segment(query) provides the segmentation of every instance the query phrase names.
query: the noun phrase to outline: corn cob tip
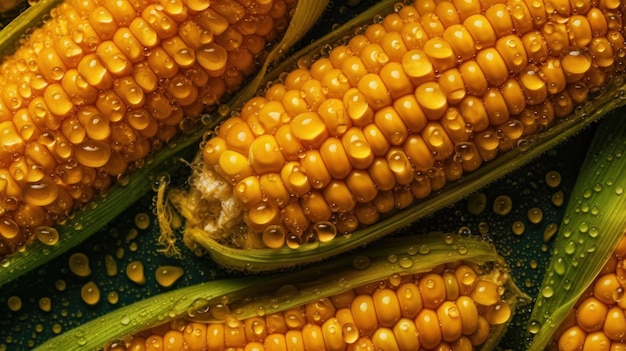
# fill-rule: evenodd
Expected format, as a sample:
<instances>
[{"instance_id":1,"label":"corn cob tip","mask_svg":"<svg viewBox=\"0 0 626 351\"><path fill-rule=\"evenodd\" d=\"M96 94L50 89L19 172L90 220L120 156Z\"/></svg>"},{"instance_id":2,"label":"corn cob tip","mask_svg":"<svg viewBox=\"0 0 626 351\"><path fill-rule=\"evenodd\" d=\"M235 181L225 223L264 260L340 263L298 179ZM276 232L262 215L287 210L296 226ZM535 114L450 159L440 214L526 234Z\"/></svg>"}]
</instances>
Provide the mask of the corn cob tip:
<instances>
[{"instance_id":1,"label":"corn cob tip","mask_svg":"<svg viewBox=\"0 0 626 351\"><path fill-rule=\"evenodd\" d=\"M327 55L282 75L262 95L253 98L234 116L220 125L213 138L204 143L190 183L200 195L191 195L190 207L206 210L203 215L190 210L210 237L236 247L299 247L302 243L328 241L369 225L432 194L507 151L525 145L532 138L578 110L623 73L625 42L622 21L624 6L620 1L544 3L529 4L520 0L470 1L459 3L455 1L420 1L394 8L393 12L362 28L355 36L328 51Z\"/></svg>"}]
</instances>

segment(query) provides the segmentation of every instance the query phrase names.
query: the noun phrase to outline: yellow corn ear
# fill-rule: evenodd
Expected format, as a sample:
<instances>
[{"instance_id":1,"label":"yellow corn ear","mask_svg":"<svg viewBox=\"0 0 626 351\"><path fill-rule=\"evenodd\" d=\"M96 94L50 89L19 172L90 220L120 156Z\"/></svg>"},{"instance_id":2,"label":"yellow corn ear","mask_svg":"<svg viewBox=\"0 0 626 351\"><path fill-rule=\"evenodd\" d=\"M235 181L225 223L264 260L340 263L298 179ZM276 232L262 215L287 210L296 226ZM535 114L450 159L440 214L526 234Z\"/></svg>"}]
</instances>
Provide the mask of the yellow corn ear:
<instances>
[{"instance_id":1,"label":"yellow corn ear","mask_svg":"<svg viewBox=\"0 0 626 351\"><path fill-rule=\"evenodd\" d=\"M504 333L514 308L530 300L514 284L503 260L488 241L444 233L430 233L417 240L413 237L393 238L374 246L364 248L354 255L345 255L312 267L270 275L211 281L162 293L120 308L95 320L89 321L49 340L34 350L55 350L61 347L69 351L99 349L112 350L276 350L312 348L323 350L359 350L363 348L407 350L450 348L492 350ZM74 341L78 329L83 337L81 344ZM120 323L120 318L128 322Z\"/></svg>"},{"instance_id":2,"label":"yellow corn ear","mask_svg":"<svg viewBox=\"0 0 626 351\"><path fill-rule=\"evenodd\" d=\"M514 148L524 149L534 136L545 132L601 93L609 82L623 73L625 42L622 21L625 6L618 1L566 3L559 7L545 1L532 6L521 0L471 1L462 4L455 1L422 1L395 7L393 12L368 25L318 59L281 75L262 95L249 100L235 116L224 122L203 146L188 201L173 197L194 228L191 243L201 235L235 248L297 248L308 242L330 242L334 238L347 236L442 190L446 186L480 169L490 161Z\"/></svg>"},{"instance_id":3,"label":"yellow corn ear","mask_svg":"<svg viewBox=\"0 0 626 351\"><path fill-rule=\"evenodd\" d=\"M295 2L291 0L261 1L227 0L216 2L189 0L154 0L144 1L122 0L67 0L55 8L41 28L33 30L15 52L3 60L0 69L0 258L25 246L35 238L34 231L38 228L64 222L74 211L142 165L146 156L159 149L207 107L220 103L225 95L239 88L246 76L252 73L269 43L273 41L286 29Z\"/></svg>"},{"instance_id":4,"label":"yellow corn ear","mask_svg":"<svg viewBox=\"0 0 626 351\"><path fill-rule=\"evenodd\" d=\"M457 262L452 264L442 265L422 274L401 276L396 275L391 278L347 290L337 295L319 297L305 304L278 312L258 315L238 321L235 309L227 304L218 304L210 306L207 311L219 321L207 323L178 319L111 344L107 351L144 350L187 350L192 351L229 349L266 351L307 350L379 350L414 351L419 349L430 350L472 350L480 348L490 337L494 328L509 321L512 314L512 308L502 295L504 290L504 277L484 271L478 266Z\"/></svg>"}]
</instances>

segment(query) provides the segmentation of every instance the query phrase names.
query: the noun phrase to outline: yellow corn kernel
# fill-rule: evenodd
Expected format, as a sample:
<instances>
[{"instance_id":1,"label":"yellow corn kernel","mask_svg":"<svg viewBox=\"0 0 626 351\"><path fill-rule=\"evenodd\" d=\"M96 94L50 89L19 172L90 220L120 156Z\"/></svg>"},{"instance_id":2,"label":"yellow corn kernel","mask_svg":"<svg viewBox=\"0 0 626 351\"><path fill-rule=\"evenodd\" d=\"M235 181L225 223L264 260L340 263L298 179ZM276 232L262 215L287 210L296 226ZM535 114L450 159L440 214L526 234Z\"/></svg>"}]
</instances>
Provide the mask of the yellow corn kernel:
<instances>
[{"instance_id":1,"label":"yellow corn kernel","mask_svg":"<svg viewBox=\"0 0 626 351\"><path fill-rule=\"evenodd\" d=\"M0 66L0 198L3 204L15 204L2 209L0 220L8 230L0 231L1 257L32 241L35 226L49 225L66 220L74 210L96 194L104 192L120 176L141 165L146 156L172 137L183 127L180 123L184 115L192 112L199 113L203 104L217 104L226 93L237 88L242 78L254 71L256 55L283 30L294 2L281 0L265 2L263 13L247 8L236 0L202 5L198 1L142 2L104 0L98 1L67 0L58 6L41 28L35 30L13 54L6 57ZM248 147L254 140L251 130L242 134L241 127L239 133L227 138L228 146L211 141L215 149L205 152L206 160L221 163L225 175L237 182L257 171L280 170L285 160L271 151L279 149L276 141L257 141L252 156L263 161L248 166ZM252 32L241 22L259 22ZM238 139L243 153L231 151ZM256 199L257 194L247 192L246 196ZM16 224L19 228L19 234L12 230Z\"/></svg>"},{"instance_id":2,"label":"yellow corn kernel","mask_svg":"<svg viewBox=\"0 0 626 351\"><path fill-rule=\"evenodd\" d=\"M471 275L482 281L490 281L500 292L503 287L488 274L482 276L472 267L462 264L455 263L438 267L429 273L403 276L400 281L393 278L350 289L333 296L316 298L305 304L263 316L259 314L239 321L235 315L224 316L225 320L205 323L175 320L163 325L154 327L128 339L125 345L117 344L127 350L136 345L166 351L170 346L191 351L198 350L222 350L230 347L245 350L357 350L363 347L367 349L411 351L420 349L437 350L474 350L487 340L493 328L505 322L512 316L509 305L501 296L493 303L485 305L473 300L474 290L469 289L460 294L457 288L447 291L450 287L463 285L458 279L466 279ZM437 303L432 305L432 293L421 289L436 280ZM487 317L490 311L495 309L502 311L502 318L495 320ZM456 281L444 285L444 280ZM587 342L597 342L596 338Z\"/></svg>"}]
</instances>

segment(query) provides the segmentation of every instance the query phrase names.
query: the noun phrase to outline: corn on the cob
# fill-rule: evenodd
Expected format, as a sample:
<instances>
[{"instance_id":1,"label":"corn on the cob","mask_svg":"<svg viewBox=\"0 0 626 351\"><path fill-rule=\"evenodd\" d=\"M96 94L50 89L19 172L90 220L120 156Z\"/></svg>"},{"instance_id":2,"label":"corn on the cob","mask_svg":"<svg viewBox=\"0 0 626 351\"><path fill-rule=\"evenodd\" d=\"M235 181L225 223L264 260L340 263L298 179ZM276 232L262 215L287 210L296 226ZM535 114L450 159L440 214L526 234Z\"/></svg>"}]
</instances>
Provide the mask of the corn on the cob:
<instances>
[{"instance_id":1,"label":"corn on the cob","mask_svg":"<svg viewBox=\"0 0 626 351\"><path fill-rule=\"evenodd\" d=\"M624 70L623 4L618 1L565 3L559 4L510 0L483 1L473 0L461 3L454 1L419 1L412 5L398 6L395 12L366 27L363 31L310 65L297 68L267 89L266 93L249 101L237 115L221 125L215 136L203 145L202 168L191 181L200 193L191 200L196 219L210 236L236 247L296 247L311 240L328 241L336 235L348 234L433 193L531 136L548 128L601 91L605 82Z\"/></svg>"},{"instance_id":2,"label":"corn on the cob","mask_svg":"<svg viewBox=\"0 0 626 351\"><path fill-rule=\"evenodd\" d=\"M318 298L304 305L280 312L256 316L239 321L226 305L212 306L216 311L209 309L209 313L222 316L223 320L213 323L202 323L179 319L136 335L126 341L116 342L109 346L108 351L139 350L277 350L472 350L485 342L490 335L490 328L508 321L511 314L511 308L502 296L503 289L501 277L483 273L474 266L459 262L435 268L429 272L417 275L399 276L352 289L334 296Z\"/></svg>"},{"instance_id":3,"label":"corn on the cob","mask_svg":"<svg viewBox=\"0 0 626 351\"><path fill-rule=\"evenodd\" d=\"M617 247L595 280L582 295L575 307L554 334L555 343L551 347L560 351L587 350L626 350L626 298L624 298L624 292L626 288L626 236L623 236Z\"/></svg>"},{"instance_id":4,"label":"corn on the cob","mask_svg":"<svg viewBox=\"0 0 626 351\"><path fill-rule=\"evenodd\" d=\"M479 349L490 350L496 345L506 329L508 318L516 307L530 300L515 285L503 260L488 241L451 234L433 233L419 237L392 238L374 246L363 248L355 255L344 255L311 267L269 275L210 281L161 293L115 310L55 337L36 347L36 351L65 349L75 351L113 348L135 350L130 335L145 339L151 333L163 335L171 325L183 332L181 319L198 323L199 333L209 330L199 341L186 346L210 349L208 343L233 342L238 345L234 349L243 349L240 330L245 334L258 333L253 339L257 341L271 334L285 335L289 332L304 336L311 330L315 330L328 342L322 330L337 319L335 336L346 336L345 342L332 338L348 350L365 341L386 335L400 334L416 332L413 342L428 347L437 344L479 344L486 336L476 333L478 327L491 334ZM228 327L226 341L223 335L210 335ZM462 313L476 309L468 320ZM151 344L140 346L137 350L150 349ZM421 324L430 324L432 328L422 329ZM351 325L341 326L351 318ZM77 344L76 334L82 335ZM440 318L445 328L439 326Z\"/></svg>"},{"instance_id":5,"label":"corn on the cob","mask_svg":"<svg viewBox=\"0 0 626 351\"><path fill-rule=\"evenodd\" d=\"M51 16L42 27L33 31L12 56L6 58L0 67L0 258L33 241L35 228L62 222L76 209L142 164L147 155L161 147L183 127L185 118L199 115L205 105L217 105L225 93L234 91L254 69L268 42L272 41L286 28L294 0L260 1L227 0L216 2L185 0L112 1L106 0L67 0L52 11Z\"/></svg>"}]
</instances>

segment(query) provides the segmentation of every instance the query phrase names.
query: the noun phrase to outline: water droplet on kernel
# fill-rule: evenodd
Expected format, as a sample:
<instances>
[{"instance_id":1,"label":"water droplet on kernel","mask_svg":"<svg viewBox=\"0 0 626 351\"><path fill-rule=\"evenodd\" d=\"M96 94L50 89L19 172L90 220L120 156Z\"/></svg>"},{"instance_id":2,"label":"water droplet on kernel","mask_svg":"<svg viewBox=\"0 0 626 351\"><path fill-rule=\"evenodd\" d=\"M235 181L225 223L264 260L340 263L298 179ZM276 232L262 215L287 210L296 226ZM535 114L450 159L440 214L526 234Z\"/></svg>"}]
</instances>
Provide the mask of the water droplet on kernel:
<instances>
[{"instance_id":1,"label":"water droplet on kernel","mask_svg":"<svg viewBox=\"0 0 626 351\"><path fill-rule=\"evenodd\" d=\"M360 334L358 329L355 324L349 323L347 323L342 326L342 330L343 340L346 344L351 344L355 343L358 339Z\"/></svg>"},{"instance_id":2,"label":"water droplet on kernel","mask_svg":"<svg viewBox=\"0 0 626 351\"><path fill-rule=\"evenodd\" d=\"M40 226L35 228L34 232L37 239L45 245L50 246L55 245L59 239L59 235L58 231L54 228L47 226Z\"/></svg>"},{"instance_id":3,"label":"water droplet on kernel","mask_svg":"<svg viewBox=\"0 0 626 351\"><path fill-rule=\"evenodd\" d=\"M335 225L328 221L323 221L313 224L313 230L315 234L320 242L327 242L332 240L336 237L337 233L337 229Z\"/></svg>"}]
</instances>

